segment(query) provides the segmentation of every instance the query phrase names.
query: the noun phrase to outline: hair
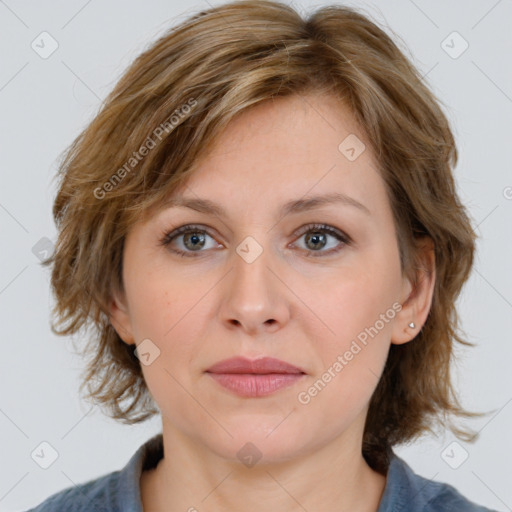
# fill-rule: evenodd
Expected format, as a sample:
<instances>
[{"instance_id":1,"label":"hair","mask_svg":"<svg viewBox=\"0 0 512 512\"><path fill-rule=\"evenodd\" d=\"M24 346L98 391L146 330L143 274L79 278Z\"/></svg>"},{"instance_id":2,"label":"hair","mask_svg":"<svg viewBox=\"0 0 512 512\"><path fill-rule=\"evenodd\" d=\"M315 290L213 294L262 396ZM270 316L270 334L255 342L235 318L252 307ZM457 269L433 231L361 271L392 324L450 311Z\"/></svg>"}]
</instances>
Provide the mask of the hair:
<instances>
[{"instance_id":1,"label":"hair","mask_svg":"<svg viewBox=\"0 0 512 512\"><path fill-rule=\"evenodd\" d=\"M455 302L473 264L476 237L465 209L458 198L452 172L458 157L453 134L437 99L420 74L389 36L363 13L343 5L324 6L304 17L292 7L275 1L234 1L199 13L167 31L135 59L100 106L99 112L66 150L58 168L59 185L52 212L59 233L54 252L44 265L52 265L51 287L57 301L51 313L58 321L50 326L56 335L69 335L92 326L82 353L89 356L80 389L87 385L87 398L107 409L109 416L130 425L143 421L159 412L148 390L133 346L124 342L109 321L109 307L114 291L123 291L122 260L125 235L141 216L156 208L194 172L194 164L207 154L221 132L235 116L268 99L311 93L329 93L349 107L377 159L393 212L402 272L415 281L420 264L418 245L427 236L434 242L436 279L431 307L425 325L410 343L391 345L385 367L370 402L363 435L362 452L370 467L385 473L393 445L409 441L447 421L448 414L468 417L481 415L462 410L450 378L450 364L454 357L454 342L473 346L461 336ZM450 424L450 429L460 438L472 441L476 436Z\"/></svg>"}]
</instances>

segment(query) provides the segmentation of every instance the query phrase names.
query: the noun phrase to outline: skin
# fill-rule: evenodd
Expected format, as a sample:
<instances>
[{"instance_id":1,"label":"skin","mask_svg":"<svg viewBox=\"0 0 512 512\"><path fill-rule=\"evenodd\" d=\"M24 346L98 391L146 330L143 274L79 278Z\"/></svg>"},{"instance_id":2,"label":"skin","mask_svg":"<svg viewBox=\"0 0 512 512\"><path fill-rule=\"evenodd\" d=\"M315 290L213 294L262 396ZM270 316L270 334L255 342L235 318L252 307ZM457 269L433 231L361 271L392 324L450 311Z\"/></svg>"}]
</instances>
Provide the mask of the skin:
<instances>
[{"instance_id":1,"label":"skin","mask_svg":"<svg viewBox=\"0 0 512 512\"><path fill-rule=\"evenodd\" d=\"M183 189L172 195L214 200L227 211L224 218L181 207L166 207L140 219L126 237L123 267L125 293L113 295L110 321L125 342L135 346L148 337L161 353L150 365L141 365L145 380L162 413L164 457L155 469L143 473L140 484L144 510L221 511L273 511L377 511L387 478L369 468L361 453L362 437L369 401L381 375L391 343L400 344L412 341L426 319L431 305L435 276L433 247L426 243L421 250L425 270L415 288L402 273L394 224L389 200L370 147L348 108L331 96L310 95L274 99L256 106L232 121ZM228 392L203 371L216 362L239 354L253 359L266 354L302 367L307 374L300 382L266 397L243 398ZM403 306L307 405L299 402L298 393L308 390L366 328L371 326L396 303ZM350 205L334 203L309 211L278 217L278 208L288 200L334 192L344 193L365 205L369 213ZM168 247L158 244L164 234L191 222L207 230L203 246L181 234ZM324 231L325 238L307 243L308 235L319 231L314 229L295 235L296 230L311 223L324 223L348 234L352 241L346 245ZM349 161L337 148L349 134L355 134L367 147L355 161ZM253 237L264 251L250 264L235 251L247 236ZM236 454L249 441L263 456L252 468L244 465ZM171 248L184 250L198 257L179 257ZM338 246L339 252L326 254Z\"/></svg>"}]
</instances>

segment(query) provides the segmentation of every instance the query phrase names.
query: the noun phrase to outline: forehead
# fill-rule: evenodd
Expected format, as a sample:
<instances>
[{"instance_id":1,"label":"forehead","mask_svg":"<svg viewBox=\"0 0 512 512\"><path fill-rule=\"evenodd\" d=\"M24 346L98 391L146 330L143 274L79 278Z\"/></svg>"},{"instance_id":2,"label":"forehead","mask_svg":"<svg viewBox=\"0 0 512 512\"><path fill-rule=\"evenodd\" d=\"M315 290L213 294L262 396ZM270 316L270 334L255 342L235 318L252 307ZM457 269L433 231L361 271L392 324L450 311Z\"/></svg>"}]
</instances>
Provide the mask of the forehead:
<instances>
[{"instance_id":1,"label":"forehead","mask_svg":"<svg viewBox=\"0 0 512 512\"><path fill-rule=\"evenodd\" d=\"M339 145L349 136L348 145L357 145L357 154L345 153L347 162L354 162L360 153L367 152L366 136L347 105L332 95L309 94L304 96L294 95L267 100L243 111L230 122L224 131L217 139L211 150L204 158L210 167L216 160L241 159L249 152L253 162L271 167L272 161L268 158L287 156L291 162L304 161L309 164L322 163L325 159L320 158L322 152L328 157L342 154ZM277 165L281 166L287 162L279 160Z\"/></svg>"},{"instance_id":2,"label":"forehead","mask_svg":"<svg viewBox=\"0 0 512 512\"><path fill-rule=\"evenodd\" d=\"M363 204L369 211L387 207L384 185L366 137L349 108L335 97L323 95L279 97L264 102L244 111L229 123L224 131L217 139L209 152L196 162L192 173L186 184L171 194L163 207L169 207L184 202L183 197L201 207L210 207L209 213L224 214L231 210L246 214L248 209L257 209L262 212L270 209L284 213L292 211L297 201L327 195L345 196L345 204ZM221 210L211 203L223 205ZM198 199L210 199L210 205L206 202Z\"/></svg>"},{"instance_id":3,"label":"forehead","mask_svg":"<svg viewBox=\"0 0 512 512\"><path fill-rule=\"evenodd\" d=\"M185 205L201 212L232 220L264 221L266 215L274 220L288 214L331 205L346 206L343 211L366 212L368 218L376 216L391 218L391 208L384 183L365 134L359 126L350 109L335 96L311 94L303 96L280 97L260 103L244 111L232 120L206 153L196 160L186 181L178 188L167 194L165 199L144 215L151 218L160 211Z\"/></svg>"}]
</instances>

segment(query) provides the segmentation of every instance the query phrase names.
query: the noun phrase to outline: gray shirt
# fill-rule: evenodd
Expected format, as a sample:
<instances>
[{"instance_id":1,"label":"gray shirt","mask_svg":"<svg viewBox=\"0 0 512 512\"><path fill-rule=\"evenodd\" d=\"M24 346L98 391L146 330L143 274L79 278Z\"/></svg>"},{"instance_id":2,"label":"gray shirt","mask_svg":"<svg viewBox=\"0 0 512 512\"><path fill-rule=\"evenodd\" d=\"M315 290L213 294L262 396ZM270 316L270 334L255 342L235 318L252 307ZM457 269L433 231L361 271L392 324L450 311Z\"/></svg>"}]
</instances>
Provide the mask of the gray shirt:
<instances>
[{"instance_id":1,"label":"gray shirt","mask_svg":"<svg viewBox=\"0 0 512 512\"><path fill-rule=\"evenodd\" d=\"M143 471L155 467L163 455L163 438L161 433L150 439L139 448L122 470L110 473L75 487L68 488L54 494L39 505L26 512L143 512L140 490L140 478ZM429 480L414 473L404 460L393 453L388 470L386 486L377 512L495 512L467 500L453 487L447 484ZM198 503L196 509L201 509Z\"/></svg>"}]
</instances>

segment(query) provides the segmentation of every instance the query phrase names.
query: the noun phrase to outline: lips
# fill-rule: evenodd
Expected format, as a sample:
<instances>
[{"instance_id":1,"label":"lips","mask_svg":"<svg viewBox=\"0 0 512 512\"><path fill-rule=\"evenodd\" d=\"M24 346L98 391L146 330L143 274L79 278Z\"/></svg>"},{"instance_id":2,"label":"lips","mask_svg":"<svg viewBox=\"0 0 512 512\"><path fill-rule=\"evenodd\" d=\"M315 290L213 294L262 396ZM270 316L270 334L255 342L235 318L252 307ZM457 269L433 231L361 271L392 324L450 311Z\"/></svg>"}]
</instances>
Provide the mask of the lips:
<instances>
[{"instance_id":1,"label":"lips","mask_svg":"<svg viewBox=\"0 0 512 512\"><path fill-rule=\"evenodd\" d=\"M299 367L278 359L267 357L252 360L242 357L236 357L221 361L206 370L206 374L226 390L235 395L246 398L260 398L268 396L296 384L306 377L306 373Z\"/></svg>"},{"instance_id":2,"label":"lips","mask_svg":"<svg viewBox=\"0 0 512 512\"><path fill-rule=\"evenodd\" d=\"M207 373L222 374L304 374L307 373L301 368L281 360L275 358L267 357L251 360L244 357L235 357L218 362L206 370Z\"/></svg>"}]
</instances>

